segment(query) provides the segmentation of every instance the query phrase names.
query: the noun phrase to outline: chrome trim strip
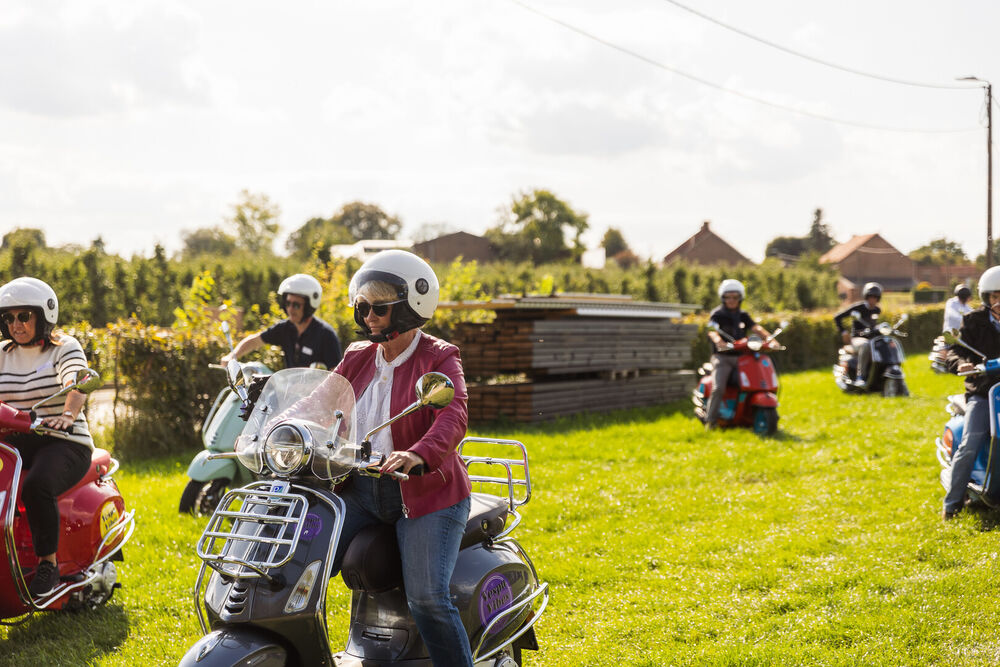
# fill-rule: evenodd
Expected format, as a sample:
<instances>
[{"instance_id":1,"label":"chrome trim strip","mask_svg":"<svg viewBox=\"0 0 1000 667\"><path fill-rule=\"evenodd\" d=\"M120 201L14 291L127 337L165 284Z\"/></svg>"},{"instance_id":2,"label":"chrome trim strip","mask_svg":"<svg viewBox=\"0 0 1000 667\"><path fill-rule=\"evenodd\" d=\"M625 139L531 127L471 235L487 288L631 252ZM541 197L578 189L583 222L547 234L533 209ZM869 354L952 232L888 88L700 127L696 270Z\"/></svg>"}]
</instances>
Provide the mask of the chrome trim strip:
<instances>
[{"instance_id":1,"label":"chrome trim strip","mask_svg":"<svg viewBox=\"0 0 1000 667\"><path fill-rule=\"evenodd\" d=\"M8 564L17 588L18 595L22 602L30 608L39 609L33 602L28 590L17 556L16 545L13 532L14 516L17 496L21 474L22 460L18 451L14 448L0 441L0 449L14 456L15 460L11 486L7 499L8 503L3 517L4 529L4 539L6 546Z\"/></svg>"}]
</instances>

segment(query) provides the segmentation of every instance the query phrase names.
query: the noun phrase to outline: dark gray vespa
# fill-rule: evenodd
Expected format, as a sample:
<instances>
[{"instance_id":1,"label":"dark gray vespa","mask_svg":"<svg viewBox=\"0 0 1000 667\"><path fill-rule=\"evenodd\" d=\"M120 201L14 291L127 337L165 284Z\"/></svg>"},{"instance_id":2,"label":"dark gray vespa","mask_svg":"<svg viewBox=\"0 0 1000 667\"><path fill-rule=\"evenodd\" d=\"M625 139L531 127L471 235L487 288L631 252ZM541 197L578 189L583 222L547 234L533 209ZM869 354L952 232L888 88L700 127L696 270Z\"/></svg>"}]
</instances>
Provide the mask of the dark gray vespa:
<instances>
[{"instance_id":1,"label":"dark gray vespa","mask_svg":"<svg viewBox=\"0 0 1000 667\"><path fill-rule=\"evenodd\" d=\"M196 549L203 562L194 587L195 606L204 635L182 658L181 666L254 665L258 667L293 665L367 666L374 665L428 666L432 665L407 606L394 530L385 526L367 528L355 536L344 558L341 577L353 593L347 648L334 655L329 646L325 614L327 587L342 528L345 505L333 487L351 471L377 476L382 456L371 452L370 439L376 432L417 409L445 407L454 397L453 383L441 373L425 374L416 385L417 401L356 443L355 397L350 383L341 376L317 369L296 368L276 372L265 385L232 455L263 479L227 493L208 522ZM451 584L451 594L466 626L476 666L515 667L521 664L521 649L538 649L533 626L548 604L548 584L540 582L532 561L511 534L522 518L517 510L531 498L526 449L517 441L464 438L458 449L467 466L486 472L498 465L501 476L469 475L477 488L500 489L498 493L473 492L469 518ZM247 401L247 381L235 360L228 369L233 390ZM465 450L475 446L516 452L513 459L469 455ZM408 475L392 473L402 481Z\"/></svg>"}]
</instances>

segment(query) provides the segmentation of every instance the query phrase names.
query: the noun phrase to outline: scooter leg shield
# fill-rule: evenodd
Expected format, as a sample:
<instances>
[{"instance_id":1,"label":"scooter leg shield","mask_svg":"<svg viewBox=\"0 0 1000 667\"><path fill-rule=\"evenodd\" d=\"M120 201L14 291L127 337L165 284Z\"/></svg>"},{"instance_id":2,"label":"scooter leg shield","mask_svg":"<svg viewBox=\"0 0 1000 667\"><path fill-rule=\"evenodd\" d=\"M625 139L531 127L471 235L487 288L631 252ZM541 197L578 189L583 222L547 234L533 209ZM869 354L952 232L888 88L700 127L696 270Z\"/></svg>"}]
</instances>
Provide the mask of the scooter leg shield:
<instances>
[{"instance_id":1,"label":"scooter leg shield","mask_svg":"<svg viewBox=\"0 0 1000 667\"><path fill-rule=\"evenodd\" d=\"M249 628L228 628L214 631L202 637L191 647L178 664L182 667L230 667L234 665L253 665L257 667L284 667L289 661L288 651L273 637L264 631L253 631Z\"/></svg>"},{"instance_id":2,"label":"scooter leg shield","mask_svg":"<svg viewBox=\"0 0 1000 667\"><path fill-rule=\"evenodd\" d=\"M237 470L237 463L231 459L208 459L209 450L202 450L193 459L187 471L188 477L194 481L205 482L223 478L232 480L236 478Z\"/></svg>"}]
</instances>

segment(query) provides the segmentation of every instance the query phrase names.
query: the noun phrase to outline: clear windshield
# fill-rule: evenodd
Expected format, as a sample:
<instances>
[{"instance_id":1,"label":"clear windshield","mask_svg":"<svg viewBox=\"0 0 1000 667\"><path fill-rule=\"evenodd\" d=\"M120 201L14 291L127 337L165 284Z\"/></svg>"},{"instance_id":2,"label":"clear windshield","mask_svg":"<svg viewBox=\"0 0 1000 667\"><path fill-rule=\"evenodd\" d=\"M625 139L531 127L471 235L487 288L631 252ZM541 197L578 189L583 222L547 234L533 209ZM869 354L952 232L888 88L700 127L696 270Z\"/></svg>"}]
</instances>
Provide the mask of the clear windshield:
<instances>
[{"instance_id":1,"label":"clear windshield","mask_svg":"<svg viewBox=\"0 0 1000 667\"><path fill-rule=\"evenodd\" d=\"M314 444L311 459L312 472L325 480L348 473L355 459L353 447L356 437L355 398L352 386L343 376L327 371L308 368L292 368L274 373L266 383L242 432L236 442L236 451L242 464L254 472L260 473L264 466L263 445L268 434L277 423L293 419L298 426L309 429ZM338 409L344 414L336 433Z\"/></svg>"}]
</instances>

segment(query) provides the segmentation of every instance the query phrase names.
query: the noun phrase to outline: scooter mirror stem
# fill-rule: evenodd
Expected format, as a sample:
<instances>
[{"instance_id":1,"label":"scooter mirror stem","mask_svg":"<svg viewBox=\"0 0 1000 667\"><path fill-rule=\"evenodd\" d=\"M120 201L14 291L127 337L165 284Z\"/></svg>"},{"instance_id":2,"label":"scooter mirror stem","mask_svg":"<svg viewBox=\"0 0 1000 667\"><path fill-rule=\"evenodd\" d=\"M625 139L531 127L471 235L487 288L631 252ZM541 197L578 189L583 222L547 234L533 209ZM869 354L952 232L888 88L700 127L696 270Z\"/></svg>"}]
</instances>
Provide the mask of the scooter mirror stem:
<instances>
[{"instance_id":1,"label":"scooter mirror stem","mask_svg":"<svg viewBox=\"0 0 1000 667\"><path fill-rule=\"evenodd\" d=\"M945 332L944 335L945 341L950 344L959 344L985 360L987 356L966 343L959 337L949 332Z\"/></svg>"},{"instance_id":2,"label":"scooter mirror stem","mask_svg":"<svg viewBox=\"0 0 1000 667\"><path fill-rule=\"evenodd\" d=\"M721 336L727 341L731 343L735 343L735 339L730 336L724 331L719 327L718 323L711 321L706 325L709 329L713 330Z\"/></svg>"},{"instance_id":3,"label":"scooter mirror stem","mask_svg":"<svg viewBox=\"0 0 1000 667\"><path fill-rule=\"evenodd\" d=\"M230 332L230 327L228 322L224 321L220 323L220 327L231 352L235 349Z\"/></svg>"},{"instance_id":4,"label":"scooter mirror stem","mask_svg":"<svg viewBox=\"0 0 1000 667\"><path fill-rule=\"evenodd\" d=\"M424 406L418 401L406 407L402 412L380 425L376 427L366 434L362 443L363 448L367 443L370 452L370 439L379 431L405 416L419 409Z\"/></svg>"}]
</instances>

